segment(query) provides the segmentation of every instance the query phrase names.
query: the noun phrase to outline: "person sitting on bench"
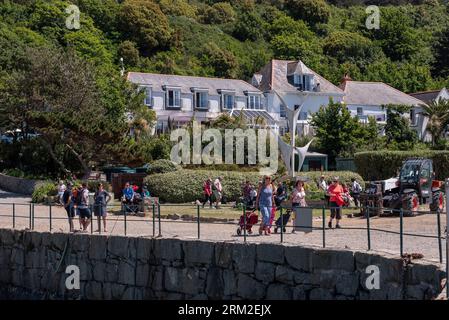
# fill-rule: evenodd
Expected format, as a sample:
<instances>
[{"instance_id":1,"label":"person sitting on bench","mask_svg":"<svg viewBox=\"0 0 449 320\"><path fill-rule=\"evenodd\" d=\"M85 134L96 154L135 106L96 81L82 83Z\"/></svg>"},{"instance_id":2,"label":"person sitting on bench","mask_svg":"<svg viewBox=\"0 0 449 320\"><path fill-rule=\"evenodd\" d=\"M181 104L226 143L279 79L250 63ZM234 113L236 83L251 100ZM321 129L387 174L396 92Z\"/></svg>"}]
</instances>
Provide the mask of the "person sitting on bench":
<instances>
[{"instance_id":1,"label":"person sitting on bench","mask_svg":"<svg viewBox=\"0 0 449 320\"><path fill-rule=\"evenodd\" d=\"M123 193L122 200L122 201L127 208L132 205L134 204L135 197L135 193L129 182L128 181L125 185L125 187L122 192Z\"/></svg>"}]
</instances>

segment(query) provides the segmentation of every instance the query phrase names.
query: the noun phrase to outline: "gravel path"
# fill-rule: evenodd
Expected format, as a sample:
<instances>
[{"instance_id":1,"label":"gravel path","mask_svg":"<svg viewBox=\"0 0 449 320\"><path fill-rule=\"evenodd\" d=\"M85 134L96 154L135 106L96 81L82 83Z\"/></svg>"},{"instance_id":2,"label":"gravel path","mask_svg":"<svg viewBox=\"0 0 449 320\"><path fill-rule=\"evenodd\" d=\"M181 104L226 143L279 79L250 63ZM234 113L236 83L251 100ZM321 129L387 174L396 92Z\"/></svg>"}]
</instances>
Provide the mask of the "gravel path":
<instances>
[{"instance_id":1,"label":"gravel path","mask_svg":"<svg viewBox=\"0 0 449 320\"><path fill-rule=\"evenodd\" d=\"M366 219L356 218L343 218L342 223L343 229L325 229L325 239L326 247L348 248L358 250L367 250L367 231L351 228L366 228ZM30 228L29 209L29 198L23 196L0 191L0 228L11 228L13 224L12 214L13 208L12 203L16 203L15 208L15 225L16 229ZM242 242L245 238L236 235L237 223L201 223L200 228L201 239L209 240ZM422 253L426 260L438 261L438 239L407 236L404 236L404 253ZM404 232L420 234L430 236L437 236L437 215L428 214L415 217L404 218ZM198 227L196 223L162 219L161 224L161 237L192 238L198 238ZM308 233L298 232L291 234L291 227L283 237L284 243L322 246L323 240L322 222L321 218L314 218L314 227L321 229ZM400 248L400 235L371 230L371 246L373 250L399 254ZM149 237L153 235L153 225L151 216L143 217L128 216L126 230L129 236ZM68 224L64 208L58 206L52 206L52 232L68 232ZM49 231L49 206L36 205L34 212L34 230ZM372 229L382 229L397 232L399 231L399 217L374 217L369 220ZM124 217L109 215L108 220L108 234L119 235L124 235L125 228ZM247 242L251 243L266 242L280 243L280 234L273 234L269 236L248 235ZM443 235L446 216L442 214L441 218ZM155 236L159 234L157 219L154 228ZM445 249L445 240L442 241L443 254ZM257 234L257 225L253 229ZM95 223L93 230L97 229ZM78 226L77 221L74 226Z\"/></svg>"}]
</instances>

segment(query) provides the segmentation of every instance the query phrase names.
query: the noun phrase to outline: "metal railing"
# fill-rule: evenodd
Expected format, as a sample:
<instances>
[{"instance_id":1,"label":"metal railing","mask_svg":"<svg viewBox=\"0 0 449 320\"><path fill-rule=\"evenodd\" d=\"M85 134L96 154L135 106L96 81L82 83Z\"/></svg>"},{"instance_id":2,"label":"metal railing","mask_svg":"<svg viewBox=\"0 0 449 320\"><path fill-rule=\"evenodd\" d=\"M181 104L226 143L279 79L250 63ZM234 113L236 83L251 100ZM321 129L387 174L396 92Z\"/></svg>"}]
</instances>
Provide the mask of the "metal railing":
<instances>
[{"instance_id":1,"label":"metal railing","mask_svg":"<svg viewBox=\"0 0 449 320\"><path fill-rule=\"evenodd\" d=\"M210 222L205 221L208 217L202 217L202 205L166 204L153 203L144 205L143 216L140 216L133 211L139 211L122 203L123 204L107 206L108 212L115 213L106 217L106 221L115 223L111 233L115 230L117 223L123 223L123 234L128 236L128 228L131 223L147 222L151 224L150 233L140 231L143 234L155 237L163 237L163 224L196 224L196 238L201 239L202 224L228 225L232 224L241 225L232 219ZM341 226L341 230L366 230L366 250L372 250L372 232L378 232L397 235L400 249L400 255L404 256L404 236L434 239L438 249L439 262L443 263L443 248L442 241L447 237L442 235L441 214L439 210L433 213L437 230L436 234L427 234L404 232L404 216L412 214L429 214L429 211L409 211L402 209L388 209L399 218L399 231L373 227L371 223L370 210L377 209L374 207L364 207L366 226ZM37 221L48 220L48 231L53 231L57 221L68 220L68 216L55 215L54 205L43 205L31 203L0 203L0 227L9 227L16 228L19 219L28 220L26 225L28 229L34 230ZM335 208L324 206L310 206L296 209L300 215L302 209L321 210L321 226L291 225L283 225L283 218L279 219L280 223L278 227L279 233L279 242L284 243L286 230L294 228L307 228L320 231L322 234L321 247L326 248L326 235L327 231L326 220L329 216L329 211ZM173 208L178 206L182 213L183 208L193 209L196 213L191 215L189 220L179 218L175 220L163 218L160 212L167 208ZM249 235L246 227L250 225L247 220L247 209L244 205L238 206L222 206L222 208L231 209L243 218L242 233L240 237L247 243ZM91 204L90 209L91 215L90 224L90 233L94 233L93 227L97 220L94 215L95 209ZM46 207L47 214L41 214L36 216L36 207ZM287 207L278 207L277 214L280 218L286 210L291 210ZM360 207L343 207L344 210L360 210ZM103 233L101 220L98 226L98 233ZM39 230L46 229L41 226ZM77 223L75 218L72 223ZM216 210L217 214L222 210ZM149 213L146 217L144 212ZM57 206L62 210L62 206Z\"/></svg>"}]
</instances>

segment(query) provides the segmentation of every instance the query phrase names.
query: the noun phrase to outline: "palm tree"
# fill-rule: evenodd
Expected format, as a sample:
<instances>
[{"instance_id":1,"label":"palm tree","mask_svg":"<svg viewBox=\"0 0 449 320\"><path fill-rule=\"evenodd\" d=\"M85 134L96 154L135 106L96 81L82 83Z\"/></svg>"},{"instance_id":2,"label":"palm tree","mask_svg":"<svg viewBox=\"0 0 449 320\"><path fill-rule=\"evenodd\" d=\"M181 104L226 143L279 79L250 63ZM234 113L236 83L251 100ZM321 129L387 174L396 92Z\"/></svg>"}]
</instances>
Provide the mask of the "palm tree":
<instances>
[{"instance_id":1,"label":"palm tree","mask_svg":"<svg viewBox=\"0 0 449 320\"><path fill-rule=\"evenodd\" d=\"M442 135L444 133L445 129L449 122L449 101L441 98L438 100L434 100L427 105L422 104L421 106L423 110L421 113L424 116L428 118L427 129L431 135L432 139L432 146L435 146L435 144Z\"/></svg>"}]
</instances>

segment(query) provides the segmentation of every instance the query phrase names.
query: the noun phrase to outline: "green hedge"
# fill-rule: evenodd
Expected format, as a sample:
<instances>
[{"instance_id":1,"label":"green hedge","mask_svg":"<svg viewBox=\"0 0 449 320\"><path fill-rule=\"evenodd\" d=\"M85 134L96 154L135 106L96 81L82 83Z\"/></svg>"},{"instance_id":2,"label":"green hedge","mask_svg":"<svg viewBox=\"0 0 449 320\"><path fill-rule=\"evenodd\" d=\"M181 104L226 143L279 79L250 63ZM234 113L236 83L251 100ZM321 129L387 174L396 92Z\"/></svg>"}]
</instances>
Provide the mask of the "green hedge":
<instances>
[{"instance_id":1,"label":"green hedge","mask_svg":"<svg viewBox=\"0 0 449 320\"><path fill-rule=\"evenodd\" d=\"M149 164L149 167L147 171L147 174L165 173L170 172L176 171L181 168L180 166L169 160L164 159L160 159L154 161Z\"/></svg>"},{"instance_id":2,"label":"green hedge","mask_svg":"<svg viewBox=\"0 0 449 320\"><path fill-rule=\"evenodd\" d=\"M175 172L170 172L162 174L153 174L145 178L145 183L148 187L151 194L158 197L163 201L174 203L182 203L194 201L203 197L202 186L204 181L210 176L214 181L217 176L223 176L222 182L224 193L229 201L236 201L241 195L241 184L248 179L256 186L261 177L258 172L215 171L207 170L193 170L183 169ZM363 184L362 178L357 173L343 171L341 172L324 172L327 181L338 175L342 182L349 183L351 178L354 177ZM306 172L300 174L310 179L305 188L310 192L318 191L316 184L322 174L319 172Z\"/></svg>"},{"instance_id":3,"label":"green hedge","mask_svg":"<svg viewBox=\"0 0 449 320\"><path fill-rule=\"evenodd\" d=\"M423 150L421 151L373 151L356 153L354 158L358 173L366 180L381 180L396 176L398 171L401 167L404 160L415 157L425 158L429 158L433 160L433 165L437 180L443 180L449 176L449 151L441 151Z\"/></svg>"}]
</instances>

